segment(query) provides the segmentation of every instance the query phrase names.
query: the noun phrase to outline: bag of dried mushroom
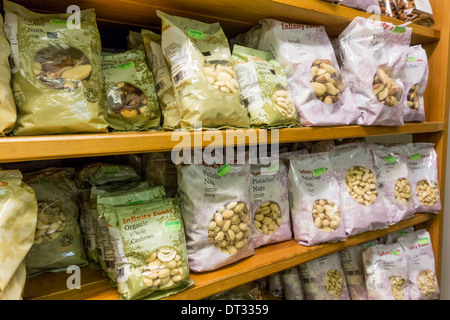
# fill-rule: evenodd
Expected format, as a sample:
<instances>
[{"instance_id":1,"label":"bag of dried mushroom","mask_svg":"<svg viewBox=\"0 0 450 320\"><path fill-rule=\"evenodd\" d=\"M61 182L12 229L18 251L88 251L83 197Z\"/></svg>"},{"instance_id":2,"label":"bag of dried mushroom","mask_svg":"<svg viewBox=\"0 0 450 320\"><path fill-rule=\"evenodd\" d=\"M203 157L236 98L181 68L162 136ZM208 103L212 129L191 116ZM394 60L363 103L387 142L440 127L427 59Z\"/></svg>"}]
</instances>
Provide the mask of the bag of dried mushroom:
<instances>
[{"instance_id":1,"label":"bag of dried mushroom","mask_svg":"<svg viewBox=\"0 0 450 320\"><path fill-rule=\"evenodd\" d=\"M180 113L177 100L175 96L176 92L174 88L169 67L165 59L161 45L161 35L160 35L148 30L143 30L141 31L148 64L152 71L156 84L155 86L161 109L163 118L162 130L174 130L180 128Z\"/></svg>"},{"instance_id":2,"label":"bag of dried mushroom","mask_svg":"<svg viewBox=\"0 0 450 320\"><path fill-rule=\"evenodd\" d=\"M353 123L360 114L354 103L350 90L341 79L340 69L337 62L334 50L323 26L315 26L291 23L286 23L271 19L266 19L259 22L262 26L261 31L261 36L258 49L270 52L273 58L283 66L289 83L289 87L302 125L311 126L346 125Z\"/></svg>"},{"instance_id":3,"label":"bag of dried mushroom","mask_svg":"<svg viewBox=\"0 0 450 320\"><path fill-rule=\"evenodd\" d=\"M84 10L80 11L80 26L75 25L69 20L70 14L41 14L32 12L17 4L5 0L4 6L5 12L5 30L12 47L12 57L11 61L12 75L12 86L18 114L17 122L14 131L14 135L31 135L94 132L107 132L107 124L103 112L102 93L101 48L100 37L97 26L95 13L93 9Z\"/></svg>"},{"instance_id":4,"label":"bag of dried mushroom","mask_svg":"<svg viewBox=\"0 0 450 320\"><path fill-rule=\"evenodd\" d=\"M120 53L102 53L103 92L106 114L106 118L111 129L115 131L145 131L160 128L161 114L155 88L154 79L152 73L147 65L144 51L140 50L130 50Z\"/></svg>"},{"instance_id":5,"label":"bag of dried mushroom","mask_svg":"<svg viewBox=\"0 0 450 320\"><path fill-rule=\"evenodd\" d=\"M44 272L51 272L64 271L68 266L73 265L83 266L89 264L84 249L82 236L78 222L79 214L79 210L77 200L77 189L73 177L75 170L72 168L50 168L39 171L24 174L24 181L35 191L38 207L38 211L36 229L33 246L26 257L27 276L34 276Z\"/></svg>"},{"instance_id":6,"label":"bag of dried mushroom","mask_svg":"<svg viewBox=\"0 0 450 320\"><path fill-rule=\"evenodd\" d=\"M411 21L416 24L423 25L429 27L433 26L435 21L434 20L432 7L429 0L392 0L395 4L398 15L398 19L406 21Z\"/></svg>"},{"instance_id":7,"label":"bag of dried mushroom","mask_svg":"<svg viewBox=\"0 0 450 320\"><path fill-rule=\"evenodd\" d=\"M208 165L198 164L184 165L178 165L179 194L181 199L181 210L185 225L190 270L196 272L210 271L232 263L254 254L254 245L252 240L252 215L249 207L250 201L250 164L241 164Z\"/></svg>"},{"instance_id":8,"label":"bag of dried mushroom","mask_svg":"<svg viewBox=\"0 0 450 320\"><path fill-rule=\"evenodd\" d=\"M250 119L250 125L253 127L265 128L276 127L288 127L300 125L298 116L291 96L287 79L282 66L271 57L270 53L237 45L235 45L233 50L232 57L233 65L243 100L248 111Z\"/></svg>"},{"instance_id":9,"label":"bag of dried mushroom","mask_svg":"<svg viewBox=\"0 0 450 320\"><path fill-rule=\"evenodd\" d=\"M3 17L0 15L0 102L0 112L2 116L0 118L0 136L3 136L9 133L13 130L17 117L15 104L11 87L11 73L9 61L9 57L11 53L11 47L7 39L3 29Z\"/></svg>"},{"instance_id":10,"label":"bag of dried mushroom","mask_svg":"<svg viewBox=\"0 0 450 320\"><path fill-rule=\"evenodd\" d=\"M22 173L18 170L2 170L0 169L0 261L0 300L16 300L21 299L26 276L26 272L24 264L25 258L33 244L36 227L37 217L37 203L35 194L32 188L22 181Z\"/></svg>"},{"instance_id":11,"label":"bag of dried mushroom","mask_svg":"<svg viewBox=\"0 0 450 320\"><path fill-rule=\"evenodd\" d=\"M351 89L357 107L361 114L355 123L362 125L402 126L404 122L403 117L404 108L403 101L405 95L402 79L404 67L406 63L411 39L412 28L394 25L390 23L356 17L342 33L339 37L342 62L342 74L344 81Z\"/></svg>"},{"instance_id":12,"label":"bag of dried mushroom","mask_svg":"<svg viewBox=\"0 0 450 320\"><path fill-rule=\"evenodd\" d=\"M437 299L440 292L435 269L435 259L430 236L427 230L423 229L401 237L397 239L408 257L408 261L410 300L428 300Z\"/></svg>"},{"instance_id":13,"label":"bag of dried mushroom","mask_svg":"<svg viewBox=\"0 0 450 320\"><path fill-rule=\"evenodd\" d=\"M409 48L409 52L404 71L403 80L405 91L407 94L404 104L404 122L424 121L425 119L424 93L428 83L429 69L427 56L426 52L420 44Z\"/></svg>"},{"instance_id":14,"label":"bag of dried mushroom","mask_svg":"<svg viewBox=\"0 0 450 320\"><path fill-rule=\"evenodd\" d=\"M203 128L246 128L250 126L247 110L240 100L238 86L231 60L231 54L228 41L221 27L218 23L209 24L185 18L169 15L157 10L157 15L162 19L162 36L161 43L164 55L169 65L174 86L180 109L181 123L181 129L188 130L193 130L197 122L201 122Z\"/></svg>"},{"instance_id":15,"label":"bag of dried mushroom","mask_svg":"<svg viewBox=\"0 0 450 320\"><path fill-rule=\"evenodd\" d=\"M104 207L104 216L111 228L117 228L116 234L120 235L118 247L123 248L123 255L118 259L117 268L117 288L123 299L131 300L142 299L159 299L185 289L194 283L189 277L189 269L183 221L177 199L154 199L153 201L141 204L134 204Z\"/></svg>"}]
</instances>

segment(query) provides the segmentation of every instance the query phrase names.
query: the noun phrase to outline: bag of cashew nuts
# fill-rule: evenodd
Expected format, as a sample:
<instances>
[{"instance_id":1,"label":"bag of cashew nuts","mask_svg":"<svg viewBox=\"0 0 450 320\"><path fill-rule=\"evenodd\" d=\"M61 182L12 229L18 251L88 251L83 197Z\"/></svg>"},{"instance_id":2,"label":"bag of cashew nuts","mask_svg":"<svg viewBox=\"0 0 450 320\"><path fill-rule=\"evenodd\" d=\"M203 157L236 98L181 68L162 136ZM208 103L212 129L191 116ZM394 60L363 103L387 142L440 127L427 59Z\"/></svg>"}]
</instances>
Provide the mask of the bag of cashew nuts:
<instances>
[{"instance_id":1,"label":"bag of cashew nuts","mask_svg":"<svg viewBox=\"0 0 450 320\"><path fill-rule=\"evenodd\" d=\"M339 184L340 191L340 209L343 213L343 222L347 236L359 234L364 232L386 228L388 219L384 207L382 197L379 193L376 176L373 164L373 156L367 143L363 141L349 143L336 146L330 153L330 159L334 173Z\"/></svg>"},{"instance_id":2,"label":"bag of cashew nuts","mask_svg":"<svg viewBox=\"0 0 450 320\"><path fill-rule=\"evenodd\" d=\"M418 121L420 122L425 120L424 93L428 82L429 70L428 61L426 52L420 44L409 48L409 52L403 75L403 83L407 94L404 105L404 122L411 122Z\"/></svg>"},{"instance_id":3,"label":"bag of cashew nuts","mask_svg":"<svg viewBox=\"0 0 450 320\"><path fill-rule=\"evenodd\" d=\"M36 197L33 189L22 181L23 176L19 170L0 170L0 250L1 254L0 273L0 299L16 300L21 299L24 285L24 280L20 286L20 290L15 290L17 280L25 279L26 273L24 266L24 260L26 256L33 244L37 218L37 206Z\"/></svg>"},{"instance_id":4,"label":"bag of cashew nuts","mask_svg":"<svg viewBox=\"0 0 450 320\"><path fill-rule=\"evenodd\" d=\"M378 182L379 192L387 217L387 221L390 226L410 217L415 213L416 203L413 193L409 175L407 155L403 148L398 145L387 146L376 144L369 144L372 154L373 152L374 165Z\"/></svg>"},{"instance_id":5,"label":"bag of cashew nuts","mask_svg":"<svg viewBox=\"0 0 450 320\"><path fill-rule=\"evenodd\" d=\"M432 143L412 143L405 145L406 146L408 161L408 167L410 175L412 191L416 206L416 213L426 213L424 212L438 213L442 209L440 197L440 192L438 182L438 173L437 154Z\"/></svg>"},{"instance_id":6,"label":"bag of cashew nuts","mask_svg":"<svg viewBox=\"0 0 450 320\"><path fill-rule=\"evenodd\" d=\"M106 118L110 128L114 131L145 131L155 129L160 129L161 113L155 89L155 82L152 73L147 65L144 51L140 50L129 50L121 53L102 53L102 60L103 86L103 91L106 114Z\"/></svg>"},{"instance_id":7,"label":"bag of cashew nuts","mask_svg":"<svg viewBox=\"0 0 450 320\"><path fill-rule=\"evenodd\" d=\"M11 73L9 60L8 60L11 53L11 47L4 32L3 25L3 17L0 15L0 99L1 103L0 108L0 112L2 115L0 119L0 137L9 133L13 130L17 117L15 104L11 87Z\"/></svg>"},{"instance_id":8,"label":"bag of cashew nuts","mask_svg":"<svg viewBox=\"0 0 450 320\"><path fill-rule=\"evenodd\" d=\"M440 292L435 269L435 259L430 236L427 230L423 229L410 234L400 237L398 241L406 253L408 260L409 279L410 287L409 286L411 300L428 300L437 299Z\"/></svg>"},{"instance_id":9,"label":"bag of cashew nuts","mask_svg":"<svg viewBox=\"0 0 450 320\"><path fill-rule=\"evenodd\" d=\"M192 130L197 126L196 122L201 122L203 128L246 128L250 126L248 114L244 104L240 101L239 88L233 69L230 50L228 40L221 27L218 23L209 24L185 18L169 15L157 10L157 15L162 19L162 34L161 45L170 69L181 116L181 130Z\"/></svg>"},{"instance_id":10,"label":"bag of cashew nuts","mask_svg":"<svg viewBox=\"0 0 450 320\"><path fill-rule=\"evenodd\" d=\"M40 171L24 174L24 181L35 191L38 207L36 230L34 238L34 243L26 258L27 276L34 276L46 272L51 272L64 271L69 265L86 266L88 263L84 249L80 227L78 222L79 216L79 211L77 199L77 189L73 178L75 171L73 168L49 168Z\"/></svg>"},{"instance_id":11,"label":"bag of cashew nuts","mask_svg":"<svg viewBox=\"0 0 450 320\"><path fill-rule=\"evenodd\" d=\"M266 19L259 22L262 26L261 33L261 39L257 49L270 52L273 58L283 66L288 79L290 91L302 125L309 126L348 125L354 122L360 114L354 103L350 90L342 80L335 53L324 27L290 23L286 23L271 19Z\"/></svg>"},{"instance_id":12,"label":"bag of cashew nuts","mask_svg":"<svg viewBox=\"0 0 450 320\"><path fill-rule=\"evenodd\" d=\"M251 226L253 235L252 240L255 248L268 244L281 242L292 238L292 234L290 216L290 210L288 190L288 168L283 161L279 161L277 166L257 164L252 164L250 168L251 172L250 199L250 209L254 219Z\"/></svg>"},{"instance_id":13,"label":"bag of cashew nuts","mask_svg":"<svg viewBox=\"0 0 450 320\"><path fill-rule=\"evenodd\" d=\"M232 57L233 65L239 85L241 94L249 114L251 127L266 128L300 126L299 120L289 88L288 83L283 67L271 57L270 53L237 45L235 45L233 51Z\"/></svg>"},{"instance_id":14,"label":"bag of cashew nuts","mask_svg":"<svg viewBox=\"0 0 450 320\"><path fill-rule=\"evenodd\" d=\"M166 199L155 199L147 203L112 206L105 206L104 211L105 218L110 228L117 228L116 235L120 235L117 246L124 249L116 251L121 255L117 263L117 287L122 299L130 300L143 299L159 299L183 290L193 284L189 277L189 270L183 222L179 207L178 200L171 198Z\"/></svg>"},{"instance_id":15,"label":"bag of cashew nuts","mask_svg":"<svg viewBox=\"0 0 450 320\"><path fill-rule=\"evenodd\" d=\"M337 252L300 264L298 267L306 298L306 300L350 300L350 297L345 276L339 256Z\"/></svg>"},{"instance_id":16,"label":"bag of cashew nuts","mask_svg":"<svg viewBox=\"0 0 450 320\"><path fill-rule=\"evenodd\" d=\"M288 177L289 189L289 196L291 204L291 218L294 237L300 244L310 246L322 243L334 241L343 241L346 237L343 213L346 214L342 208L339 193L339 185L335 175L330 161L328 152L309 154L289 156L289 173Z\"/></svg>"},{"instance_id":17,"label":"bag of cashew nuts","mask_svg":"<svg viewBox=\"0 0 450 320\"><path fill-rule=\"evenodd\" d=\"M434 26L434 20L432 7L429 0L392 0L395 1L396 7L398 14L398 19L406 21L411 21L414 23L428 27Z\"/></svg>"},{"instance_id":18,"label":"bag of cashew nuts","mask_svg":"<svg viewBox=\"0 0 450 320\"><path fill-rule=\"evenodd\" d=\"M356 17L342 33L339 37L342 62L342 75L346 85L350 87L357 107L361 114L355 123L362 125L402 126L404 122L403 118L404 106L403 102L404 96L404 90L402 80L403 70L406 63L411 39L412 29L383 22L360 17Z\"/></svg>"},{"instance_id":19,"label":"bag of cashew nuts","mask_svg":"<svg viewBox=\"0 0 450 320\"><path fill-rule=\"evenodd\" d=\"M12 86L18 114L17 122L14 131L14 135L30 135L99 132L107 132L107 123L104 117L102 89L101 54L101 45L99 32L97 28L95 10L89 9L80 11L80 25L76 25L70 18L71 14L41 14L32 12L17 4L5 0L4 6L5 12L5 30L12 47L11 65L12 71Z\"/></svg>"},{"instance_id":20,"label":"bag of cashew nuts","mask_svg":"<svg viewBox=\"0 0 450 320\"><path fill-rule=\"evenodd\" d=\"M368 300L410 300L410 289L408 270L408 258L405 251L399 243L385 245L381 244L375 245L368 248L362 252Z\"/></svg>"},{"instance_id":21,"label":"bag of cashew nuts","mask_svg":"<svg viewBox=\"0 0 450 320\"><path fill-rule=\"evenodd\" d=\"M172 80L170 71L162 51L161 42L161 35L160 35L148 30L142 30L141 32L143 39L148 64L152 71L156 84L155 86L159 101L163 118L162 130L174 130L180 128L180 114L175 95L175 91Z\"/></svg>"},{"instance_id":22,"label":"bag of cashew nuts","mask_svg":"<svg viewBox=\"0 0 450 320\"><path fill-rule=\"evenodd\" d=\"M190 269L194 272L200 272L214 270L254 254L254 244L252 240L252 230L251 225L253 220L250 209L250 164L196 165L178 165L179 194L181 199L181 211L185 225Z\"/></svg>"}]
</instances>

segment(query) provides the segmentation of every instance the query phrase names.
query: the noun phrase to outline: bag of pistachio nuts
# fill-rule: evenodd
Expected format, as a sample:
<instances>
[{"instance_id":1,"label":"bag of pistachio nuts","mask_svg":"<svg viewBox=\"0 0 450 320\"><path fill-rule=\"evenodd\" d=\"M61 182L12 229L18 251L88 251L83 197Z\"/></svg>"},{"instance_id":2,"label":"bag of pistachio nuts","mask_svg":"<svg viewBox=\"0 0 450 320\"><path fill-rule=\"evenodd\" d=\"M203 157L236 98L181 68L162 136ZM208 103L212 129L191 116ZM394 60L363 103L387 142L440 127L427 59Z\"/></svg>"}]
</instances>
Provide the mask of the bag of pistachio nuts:
<instances>
[{"instance_id":1,"label":"bag of pistachio nuts","mask_svg":"<svg viewBox=\"0 0 450 320\"><path fill-rule=\"evenodd\" d=\"M118 243L118 254L124 253L117 261L117 288L122 298L127 300L146 299L159 299L178 292L185 289L193 284L189 277L189 270L183 221L177 199L167 198L169 199L161 199L141 204L133 204L118 206L105 206L104 211L105 218L112 233L112 228L116 228L115 234L120 236Z\"/></svg>"},{"instance_id":2,"label":"bag of pistachio nuts","mask_svg":"<svg viewBox=\"0 0 450 320\"><path fill-rule=\"evenodd\" d=\"M295 240L304 245L310 246L322 243L336 241L343 241L346 237L345 228L343 215L348 214L342 209L339 193L339 185L335 175L330 161L328 151L323 153L307 154L301 154L288 157L289 161L289 173L288 178L292 225Z\"/></svg>"},{"instance_id":3,"label":"bag of pistachio nuts","mask_svg":"<svg viewBox=\"0 0 450 320\"><path fill-rule=\"evenodd\" d=\"M98 132L107 132L107 123L104 117L102 96L101 46L94 9L80 10L80 25L76 25L70 18L71 14L41 14L32 12L21 6L6 0L4 4L5 14L5 30L12 47L12 57L11 61L12 75L12 86L18 114L17 122L14 131L14 135L29 135Z\"/></svg>"},{"instance_id":4,"label":"bag of pistachio nuts","mask_svg":"<svg viewBox=\"0 0 450 320\"><path fill-rule=\"evenodd\" d=\"M41 273L63 271L70 265L84 266L89 264L84 250L83 241L78 221L79 217L79 211L77 199L77 189L73 177L76 169L70 168L49 168L40 171L24 174L24 180L35 192L38 205L38 210L36 228L33 245L26 257L27 276L33 276Z\"/></svg>"},{"instance_id":5,"label":"bag of pistachio nuts","mask_svg":"<svg viewBox=\"0 0 450 320\"><path fill-rule=\"evenodd\" d=\"M26 277L26 272L23 264L26 256L33 244L36 227L37 217L37 203L35 194L32 188L22 181L23 177L19 170L2 170L0 169L0 260L0 299L17 300L22 298L22 294L24 283L16 283L17 281ZM16 285L20 285L20 290L15 290Z\"/></svg>"},{"instance_id":6,"label":"bag of pistachio nuts","mask_svg":"<svg viewBox=\"0 0 450 320\"><path fill-rule=\"evenodd\" d=\"M417 121L420 122L425 120L424 93L428 82L429 70L428 61L426 52L420 44L409 48L409 52L403 75L403 83L405 88L406 98L404 101L404 122L413 122Z\"/></svg>"},{"instance_id":7,"label":"bag of pistachio nuts","mask_svg":"<svg viewBox=\"0 0 450 320\"><path fill-rule=\"evenodd\" d=\"M405 151L401 146L397 145L386 146L377 144L370 144L369 147L373 155L374 163L379 191L387 217L387 221L389 225L395 224L414 215L416 206L416 201L413 192L410 180L407 162L407 155Z\"/></svg>"},{"instance_id":8,"label":"bag of pistachio nuts","mask_svg":"<svg viewBox=\"0 0 450 320\"><path fill-rule=\"evenodd\" d=\"M13 130L17 117L15 104L11 87L11 73L9 60L8 60L11 53L11 47L4 32L3 25L3 17L0 15L0 102L1 100L0 109L1 116L0 119L0 137L9 133Z\"/></svg>"},{"instance_id":9,"label":"bag of pistachio nuts","mask_svg":"<svg viewBox=\"0 0 450 320\"><path fill-rule=\"evenodd\" d=\"M147 65L144 51L140 50L130 50L120 53L102 53L103 92L106 114L106 119L111 129L115 131L146 131L160 128L161 114L155 88L155 83L152 73Z\"/></svg>"},{"instance_id":10,"label":"bag of pistachio nuts","mask_svg":"<svg viewBox=\"0 0 450 320\"><path fill-rule=\"evenodd\" d=\"M426 213L424 212L438 213L442 208L440 196L439 183L437 156L433 143L412 143L406 145L408 163L408 167L410 175L412 191L415 199L416 208L415 209L416 213Z\"/></svg>"},{"instance_id":11,"label":"bag of pistachio nuts","mask_svg":"<svg viewBox=\"0 0 450 320\"><path fill-rule=\"evenodd\" d=\"M306 300L350 300L350 297L344 272L341 264L339 254L337 252L300 264L298 267L306 298Z\"/></svg>"},{"instance_id":12,"label":"bag of pistachio nuts","mask_svg":"<svg viewBox=\"0 0 450 320\"><path fill-rule=\"evenodd\" d=\"M430 236L427 230L423 229L401 237L398 240L408 258L408 265L410 289L410 300L428 300L437 299L440 292L435 269L435 259Z\"/></svg>"},{"instance_id":13,"label":"bag of pistachio nuts","mask_svg":"<svg viewBox=\"0 0 450 320\"><path fill-rule=\"evenodd\" d=\"M266 128L299 126L299 119L290 92L288 82L283 67L271 57L270 53L237 45L235 45L233 51L232 57L233 65L240 88L241 94L249 114L251 127Z\"/></svg>"},{"instance_id":14,"label":"bag of pistachio nuts","mask_svg":"<svg viewBox=\"0 0 450 320\"><path fill-rule=\"evenodd\" d=\"M185 18L169 15L157 10L157 15L162 19L162 35L161 44L164 55L169 65L179 107L181 119L180 125L182 130L192 130L199 125L195 123L200 121L203 128L246 128L250 126L248 114L244 104L240 101L239 88L233 69L230 50L228 40L219 23L209 24Z\"/></svg>"},{"instance_id":15,"label":"bag of pistachio nuts","mask_svg":"<svg viewBox=\"0 0 450 320\"><path fill-rule=\"evenodd\" d=\"M385 22L356 17L342 33L339 37L342 62L342 74L344 81L351 89L357 107L361 114L355 123L362 125L402 126L404 124L403 117L403 108L404 90L402 80L403 71L406 63L413 28L398 26Z\"/></svg>"},{"instance_id":16,"label":"bag of pistachio nuts","mask_svg":"<svg viewBox=\"0 0 450 320\"><path fill-rule=\"evenodd\" d=\"M254 244L251 240L253 235L251 225L253 220L249 206L250 202L250 164L230 164L216 165L197 164L185 165L178 165L179 194L181 199L181 208L186 230L187 247L189 258L189 264L191 271L196 272L210 271L232 263L254 254Z\"/></svg>"},{"instance_id":17,"label":"bag of pistachio nuts","mask_svg":"<svg viewBox=\"0 0 450 320\"><path fill-rule=\"evenodd\" d=\"M180 128L180 113L177 101L169 67L164 57L161 45L161 35L160 35L148 30L142 30L141 33L143 38L144 46L147 58L147 62L152 71L156 84L155 86L161 109L163 119L162 130L174 130Z\"/></svg>"},{"instance_id":18,"label":"bag of pistachio nuts","mask_svg":"<svg viewBox=\"0 0 450 320\"><path fill-rule=\"evenodd\" d=\"M408 258L406 252L398 242L393 244L380 244L369 247L362 253L368 300L410 300L410 288L408 270Z\"/></svg>"},{"instance_id":19,"label":"bag of pistachio nuts","mask_svg":"<svg viewBox=\"0 0 450 320\"><path fill-rule=\"evenodd\" d=\"M270 52L273 58L282 65L287 76L291 93L302 125L309 126L348 125L354 122L359 115L359 111L355 106L351 93L342 80L334 50L323 26L316 26L281 22L273 19L266 19L259 22L262 26L261 33L261 39L257 49Z\"/></svg>"},{"instance_id":20,"label":"bag of pistachio nuts","mask_svg":"<svg viewBox=\"0 0 450 320\"><path fill-rule=\"evenodd\" d=\"M382 195L379 193L375 170L373 164L373 156L367 143L363 141L336 145L330 153L330 159L340 190L340 211L346 213L342 216L347 236L359 234L367 231L371 231L386 228L388 220L383 204Z\"/></svg>"},{"instance_id":21,"label":"bag of pistachio nuts","mask_svg":"<svg viewBox=\"0 0 450 320\"><path fill-rule=\"evenodd\" d=\"M432 7L429 0L393 0L396 6L398 14L398 19L406 21L411 21L414 23L428 27L434 26L434 20Z\"/></svg>"},{"instance_id":22,"label":"bag of pistachio nuts","mask_svg":"<svg viewBox=\"0 0 450 320\"><path fill-rule=\"evenodd\" d=\"M273 165L251 164L250 168L251 172L250 199L250 208L254 220L251 226L253 235L252 240L255 248L272 243L276 243L288 240L292 238L288 189L288 168L283 161L279 161L277 165Z\"/></svg>"}]
</instances>

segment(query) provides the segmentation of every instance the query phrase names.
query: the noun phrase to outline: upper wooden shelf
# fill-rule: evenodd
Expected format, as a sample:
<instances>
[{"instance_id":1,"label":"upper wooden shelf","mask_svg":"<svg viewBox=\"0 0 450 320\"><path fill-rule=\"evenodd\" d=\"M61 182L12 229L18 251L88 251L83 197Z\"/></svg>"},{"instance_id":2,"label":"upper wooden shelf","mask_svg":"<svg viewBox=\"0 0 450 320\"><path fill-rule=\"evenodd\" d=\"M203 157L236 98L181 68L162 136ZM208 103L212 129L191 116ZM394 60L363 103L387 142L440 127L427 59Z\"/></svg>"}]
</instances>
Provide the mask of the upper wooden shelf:
<instances>
[{"instance_id":1,"label":"upper wooden shelf","mask_svg":"<svg viewBox=\"0 0 450 320\"><path fill-rule=\"evenodd\" d=\"M251 145L271 142L271 130L252 129L248 130L241 129L241 132L235 132L237 139L231 140L231 136L227 136L227 130L217 130L198 132L188 132L184 131L170 132L153 131L149 132L121 132L90 134L78 134L31 136L19 136L0 137L0 163L37 160L41 160L98 156L166 151L170 151L177 147L220 147L224 145ZM423 123L409 123L399 127L386 127L376 126L372 127L354 126L320 127L305 127L280 129L278 139L279 143L285 143L343 138L349 138L403 134L438 132L444 130L444 122L425 122Z\"/></svg>"}]
</instances>

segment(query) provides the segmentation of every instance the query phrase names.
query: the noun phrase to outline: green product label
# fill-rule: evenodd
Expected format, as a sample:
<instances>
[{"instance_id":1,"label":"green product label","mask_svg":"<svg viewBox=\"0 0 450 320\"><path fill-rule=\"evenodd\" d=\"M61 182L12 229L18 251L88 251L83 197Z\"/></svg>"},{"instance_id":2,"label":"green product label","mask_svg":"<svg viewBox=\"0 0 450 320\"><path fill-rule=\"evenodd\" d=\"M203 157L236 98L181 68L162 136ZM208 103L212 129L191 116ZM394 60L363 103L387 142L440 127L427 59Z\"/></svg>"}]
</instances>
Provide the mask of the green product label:
<instances>
[{"instance_id":1,"label":"green product label","mask_svg":"<svg viewBox=\"0 0 450 320\"><path fill-rule=\"evenodd\" d=\"M404 33L406 29L406 27L396 26L393 30L392 32L395 33Z\"/></svg>"},{"instance_id":2,"label":"green product label","mask_svg":"<svg viewBox=\"0 0 450 320\"><path fill-rule=\"evenodd\" d=\"M55 24L62 25L73 24L73 21L62 20L56 19L52 19L51 18L50 23Z\"/></svg>"},{"instance_id":3,"label":"green product label","mask_svg":"<svg viewBox=\"0 0 450 320\"><path fill-rule=\"evenodd\" d=\"M422 157L420 153L418 153L410 156L410 160L414 160L412 161L417 160L422 158L420 157Z\"/></svg>"},{"instance_id":4,"label":"green product label","mask_svg":"<svg viewBox=\"0 0 450 320\"><path fill-rule=\"evenodd\" d=\"M138 200L140 201L133 201L128 204L130 205L141 204L147 202L143 200Z\"/></svg>"},{"instance_id":5,"label":"green product label","mask_svg":"<svg viewBox=\"0 0 450 320\"><path fill-rule=\"evenodd\" d=\"M279 166L277 165L273 165L269 167L269 169L268 167L266 171L270 173L271 173L275 172L279 170Z\"/></svg>"},{"instance_id":6,"label":"green product label","mask_svg":"<svg viewBox=\"0 0 450 320\"><path fill-rule=\"evenodd\" d=\"M173 221L166 222L163 224L163 228L165 232L169 232L178 231L181 229L181 225L180 220L177 220Z\"/></svg>"},{"instance_id":7,"label":"green product label","mask_svg":"<svg viewBox=\"0 0 450 320\"><path fill-rule=\"evenodd\" d=\"M231 170L231 166L228 164L224 164L219 170L218 168L217 175L218 173L219 177L221 177L225 175Z\"/></svg>"},{"instance_id":8,"label":"green product label","mask_svg":"<svg viewBox=\"0 0 450 320\"><path fill-rule=\"evenodd\" d=\"M51 185L53 184L52 181L46 179L42 177L38 176L37 178L37 182L40 184L45 185Z\"/></svg>"},{"instance_id":9,"label":"green product label","mask_svg":"<svg viewBox=\"0 0 450 320\"><path fill-rule=\"evenodd\" d=\"M375 245L375 243L371 242L369 243L367 243L362 246L366 249L371 247Z\"/></svg>"},{"instance_id":10,"label":"green product label","mask_svg":"<svg viewBox=\"0 0 450 320\"><path fill-rule=\"evenodd\" d=\"M429 244L430 242L430 238L426 237L422 238L420 238L419 237L418 242L420 245Z\"/></svg>"},{"instance_id":11,"label":"green product label","mask_svg":"<svg viewBox=\"0 0 450 320\"><path fill-rule=\"evenodd\" d=\"M414 62L418 60L417 59L413 57L408 57L407 60L410 61Z\"/></svg>"},{"instance_id":12,"label":"green product label","mask_svg":"<svg viewBox=\"0 0 450 320\"><path fill-rule=\"evenodd\" d=\"M116 66L116 68L121 70L130 68L135 67L135 66L134 62L127 62L129 63L124 63L126 64Z\"/></svg>"},{"instance_id":13,"label":"green product label","mask_svg":"<svg viewBox=\"0 0 450 320\"><path fill-rule=\"evenodd\" d=\"M388 163L392 163L396 161L396 159L394 155L390 155L392 156L389 156L383 159Z\"/></svg>"},{"instance_id":14,"label":"green product label","mask_svg":"<svg viewBox=\"0 0 450 320\"><path fill-rule=\"evenodd\" d=\"M194 39L204 39L204 35L203 32L191 29L188 32L188 36Z\"/></svg>"},{"instance_id":15,"label":"green product label","mask_svg":"<svg viewBox=\"0 0 450 320\"><path fill-rule=\"evenodd\" d=\"M312 170L312 172L314 176L318 176L326 173L327 171L327 169L323 167L320 168Z\"/></svg>"},{"instance_id":16,"label":"green product label","mask_svg":"<svg viewBox=\"0 0 450 320\"><path fill-rule=\"evenodd\" d=\"M118 174L120 171L119 166L106 166L102 168L104 176L105 175L111 175Z\"/></svg>"},{"instance_id":17,"label":"green product label","mask_svg":"<svg viewBox=\"0 0 450 320\"><path fill-rule=\"evenodd\" d=\"M401 255L401 253L400 252L396 250L392 250L391 253L394 255Z\"/></svg>"}]
</instances>

